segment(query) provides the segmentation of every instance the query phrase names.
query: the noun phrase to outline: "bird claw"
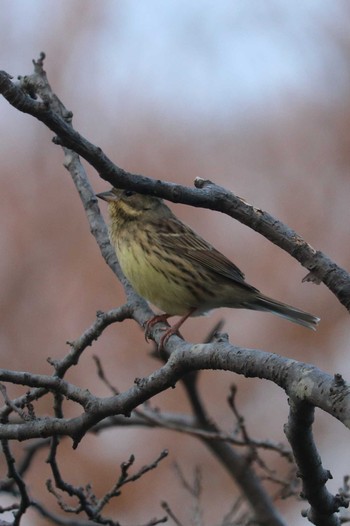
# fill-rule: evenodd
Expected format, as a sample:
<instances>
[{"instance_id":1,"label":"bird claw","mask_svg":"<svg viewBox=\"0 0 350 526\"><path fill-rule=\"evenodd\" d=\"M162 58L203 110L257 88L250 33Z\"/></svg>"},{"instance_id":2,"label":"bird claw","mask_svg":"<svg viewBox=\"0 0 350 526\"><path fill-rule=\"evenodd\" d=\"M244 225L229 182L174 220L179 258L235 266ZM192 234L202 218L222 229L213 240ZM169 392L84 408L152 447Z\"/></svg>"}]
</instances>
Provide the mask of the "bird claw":
<instances>
[{"instance_id":1,"label":"bird claw","mask_svg":"<svg viewBox=\"0 0 350 526\"><path fill-rule=\"evenodd\" d=\"M151 318L146 322L144 326L145 328L145 339L147 343L148 343L152 327L157 323L162 322L166 322L170 315L166 314L159 314L161 315L156 315ZM162 339L163 340L165 334Z\"/></svg>"},{"instance_id":2,"label":"bird claw","mask_svg":"<svg viewBox=\"0 0 350 526\"><path fill-rule=\"evenodd\" d=\"M178 323L172 327L166 328L162 328L159 330L165 331L159 342L158 347L158 351L160 354L163 353L165 344L171 336L175 334L182 338L181 334L178 330L180 324ZM166 322L171 315L166 314L156 315L154 316L147 321L144 326L145 328L145 339L148 344L151 330L154 325L160 322Z\"/></svg>"},{"instance_id":3,"label":"bird claw","mask_svg":"<svg viewBox=\"0 0 350 526\"><path fill-rule=\"evenodd\" d=\"M166 329L164 334L160 340L159 344L158 345L158 349L159 353L162 353L164 350L164 346L165 344L171 336L175 334L181 338L183 339L181 335L176 326L172 327L168 328L170 329Z\"/></svg>"}]
</instances>

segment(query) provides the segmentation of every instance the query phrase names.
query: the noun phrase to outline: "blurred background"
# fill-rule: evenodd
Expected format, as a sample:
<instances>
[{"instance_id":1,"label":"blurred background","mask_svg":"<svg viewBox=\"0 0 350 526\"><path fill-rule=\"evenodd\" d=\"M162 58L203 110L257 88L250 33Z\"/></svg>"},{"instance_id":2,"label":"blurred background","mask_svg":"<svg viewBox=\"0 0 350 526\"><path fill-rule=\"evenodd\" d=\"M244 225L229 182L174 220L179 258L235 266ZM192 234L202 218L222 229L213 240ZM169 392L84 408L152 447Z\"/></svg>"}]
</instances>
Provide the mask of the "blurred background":
<instances>
[{"instance_id":1,"label":"blurred background","mask_svg":"<svg viewBox=\"0 0 350 526\"><path fill-rule=\"evenodd\" d=\"M32 73L31 60L44 50L47 55L45 66L52 88L74 114L74 127L106 152L117 165L129 171L191 186L195 177L209 178L287 223L317 249L322 250L341 266L348 267L350 248L348 241L350 178L350 4L345 0L261 1L128 0L83 0L51 2L44 0L2 0L0 26L1 68L14 76ZM5 100L1 100L0 284L1 367L47 374L52 373L46 357L62 358L68 349L65 341L75 339L94 321L96 311L116 307L124 301L121 287L100 256L68 172L62 167L63 152L51 142L52 133L31 117L14 110ZM190 341L202 341L214 323L223 317L231 343L246 347L254 347L313 364L331 374L350 375L348 314L325 287L301 282L307 271L289 256L246 227L221 214L172 204L174 211L243 269L249 282L267 294L320 316L322 321L316 334L267 314L223 309L207 318L189 320L182 331ZM195 466L201 466L203 483L203 522L209 526L219 524L237 496L237 489L223 469L195 439L166 431L130 429L111 430L97 437L86 437L74 453L68 440L61 444L62 476L76 486L91 481L99 496L109 489L119 475L119 465L133 453L136 457L136 468L153 461L164 447L171 452L159 468L127 488L109 510L109 514L123 525L141 523L163 515L159 502L166 500L185 525L191 523L193 503L172 467L175 460L191 480ZM289 410L284 392L265 381L246 379L224 372L203 372L200 376L201 393L213 418L228 432L236 425L226 401L231 383L238 385L237 401L252 437L286 442L282 429ZM66 378L102 397L110 393L97 377L92 355L98 354L112 383L121 391L132 385L134 378L147 375L160 364L150 356L152 349L132 321L109 328L92 348L87 349L79 365ZM317 410L315 435L324 465L335 477L328 487L336 492L350 468L344 461L348 456L348 434L342 425ZM43 453L29 477L33 485L32 493L57 510L53 496L46 496L45 480L50 476ZM189 407L181 386L152 399L152 405L166 411L189 412ZM304 504L293 501L278 504L289 524L306 524L299 516ZM103 191L109 187L87 166L95 191ZM49 524L30 512L23 524ZM269 463L282 475L284 468L272 456ZM77 414L79 408L67 407L67 416ZM24 392L12 389L10 396ZM49 404L42 414L50 414Z\"/></svg>"}]
</instances>

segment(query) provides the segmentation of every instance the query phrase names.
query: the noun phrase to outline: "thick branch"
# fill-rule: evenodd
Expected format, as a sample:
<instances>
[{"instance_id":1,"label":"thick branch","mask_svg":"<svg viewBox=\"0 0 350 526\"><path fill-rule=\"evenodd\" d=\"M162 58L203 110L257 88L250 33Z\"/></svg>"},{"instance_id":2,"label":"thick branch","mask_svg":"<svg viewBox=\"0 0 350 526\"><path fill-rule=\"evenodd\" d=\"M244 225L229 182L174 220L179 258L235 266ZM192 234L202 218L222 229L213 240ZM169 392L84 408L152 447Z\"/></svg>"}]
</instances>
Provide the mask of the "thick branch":
<instances>
[{"instance_id":1,"label":"thick branch","mask_svg":"<svg viewBox=\"0 0 350 526\"><path fill-rule=\"evenodd\" d=\"M47 418L21 424L2 424L0 437L20 440L56 435L68 435L78 441L87 430L107 416L120 414L129 415L132 410L155 395L173 386L186 374L190 371L202 369L227 370L249 377L260 377L274 382L286 391L289 396L300 400L304 400L315 406L319 407L341 421L345 426L350 427L350 386L344 382L339 382L339 376L335 379L313 366L273 354L257 350L239 348L225 343L218 343L198 345L189 345L174 337L178 342L178 350L174 351L165 365L145 378L135 380L136 385L124 392L107 398L98 398L84 390L80 390L70 384L48 376L0 370L0 380L29 386L42 387L55 391L76 400L85 408L85 412L73 419L63 419Z\"/></svg>"},{"instance_id":2,"label":"thick branch","mask_svg":"<svg viewBox=\"0 0 350 526\"><path fill-rule=\"evenodd\" d=\"M292 447L296 462L299 469L299 476L302 478L303 488L302 496L307 499L311 506L307 514L308 519L317 526L340 526L340 520L337 514L340 507L348 507L347 500L338 495L334 496L327 491L326 482L332 478L330 472L324 469L313 438L312 431L312 426L314 419L314 407L307 402L298 400L290 399L290 410L288 423L285 427L285 433Z\"/></svg>"}]
</instances>

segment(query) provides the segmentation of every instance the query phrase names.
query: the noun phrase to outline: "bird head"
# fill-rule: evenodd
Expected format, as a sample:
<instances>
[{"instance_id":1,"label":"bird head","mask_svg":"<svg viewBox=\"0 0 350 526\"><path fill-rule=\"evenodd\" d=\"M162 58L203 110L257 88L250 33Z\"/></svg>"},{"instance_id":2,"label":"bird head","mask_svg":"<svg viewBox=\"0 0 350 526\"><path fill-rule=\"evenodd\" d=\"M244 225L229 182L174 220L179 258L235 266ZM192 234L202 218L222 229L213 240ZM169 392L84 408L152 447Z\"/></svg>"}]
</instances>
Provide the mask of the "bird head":
<instances>
[{"instance_id":1,"label":"bird head","mask_svg":"<svg viewBox=\"0 0 350 526\"><path fill-rule=\"evenodd\" d=\"M148 195L140 194L134 191L126 189L127 190L112 188L111 190L97 194L95 195L108 203L108 211L111 218L126 219L139 219L145 216L163 216L165 217L171 215L170 209L164 204L162 200L156 197Z\"/></svg>"}]
</instances>

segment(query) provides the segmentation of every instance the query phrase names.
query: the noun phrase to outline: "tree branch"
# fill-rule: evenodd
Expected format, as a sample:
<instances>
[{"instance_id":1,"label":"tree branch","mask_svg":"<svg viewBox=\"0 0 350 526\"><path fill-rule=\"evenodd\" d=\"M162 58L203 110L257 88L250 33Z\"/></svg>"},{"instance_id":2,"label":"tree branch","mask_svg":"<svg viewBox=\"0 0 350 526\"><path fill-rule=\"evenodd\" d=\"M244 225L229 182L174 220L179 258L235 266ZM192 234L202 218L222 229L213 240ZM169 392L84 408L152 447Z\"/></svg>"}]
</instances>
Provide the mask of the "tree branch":
<instances>
[{"instance_id":1,"label":"tree branch","mask_svg":"<svg viewBox=\"0 0 350 526\"><path fill-rule=\"evenodd\" d=\"M108 416L121 414L129 415L132 410L155 395L173 386L188 372L203 369L222 370L234 372L249 377L259 377L272 381L284 389L288 396L305 401L320 408L342 422L346 427L350 427L350 389L348 384L323 372L314 366L262 351L237 347L226 343L199 344L193 345L185 343L178 338L173 338L178 340L178 349L173 352L166 364L143 379L135 379L135 385L124 392L107 398L98 398L86 390L78 388L67 382L45 375L37 375L0 369L0 381L7 381L32 387L49 389L68 397L82 405L85 410L80 416L70 419L46 418L20 424L2 424L0 437L20 440L57 435L66 435L79 439L88 429Z\"/></svg>"},{"instance_id":2,"label":"tree branch","mask_svg":"<svg viewBox=\"0 0 350 526\"><path fill-rule=\"evenodd\" d=\"M290 408L288 423L285 427L285 433L293 449L294 456L299 469L299 475L302 480L303 486L302 497L307 499L311 506L310 510L305 514L310 522L318 526L340 526L340 520L337 514L340 507L348 507L348 503L346 499L339 495L334 496L327 491L325 484L332 477L329 471L324 469L312 435L312 426L314 419L314 407L309 403L304 400L290 398L289 402Z\"/></svg>"}]
</instances>

